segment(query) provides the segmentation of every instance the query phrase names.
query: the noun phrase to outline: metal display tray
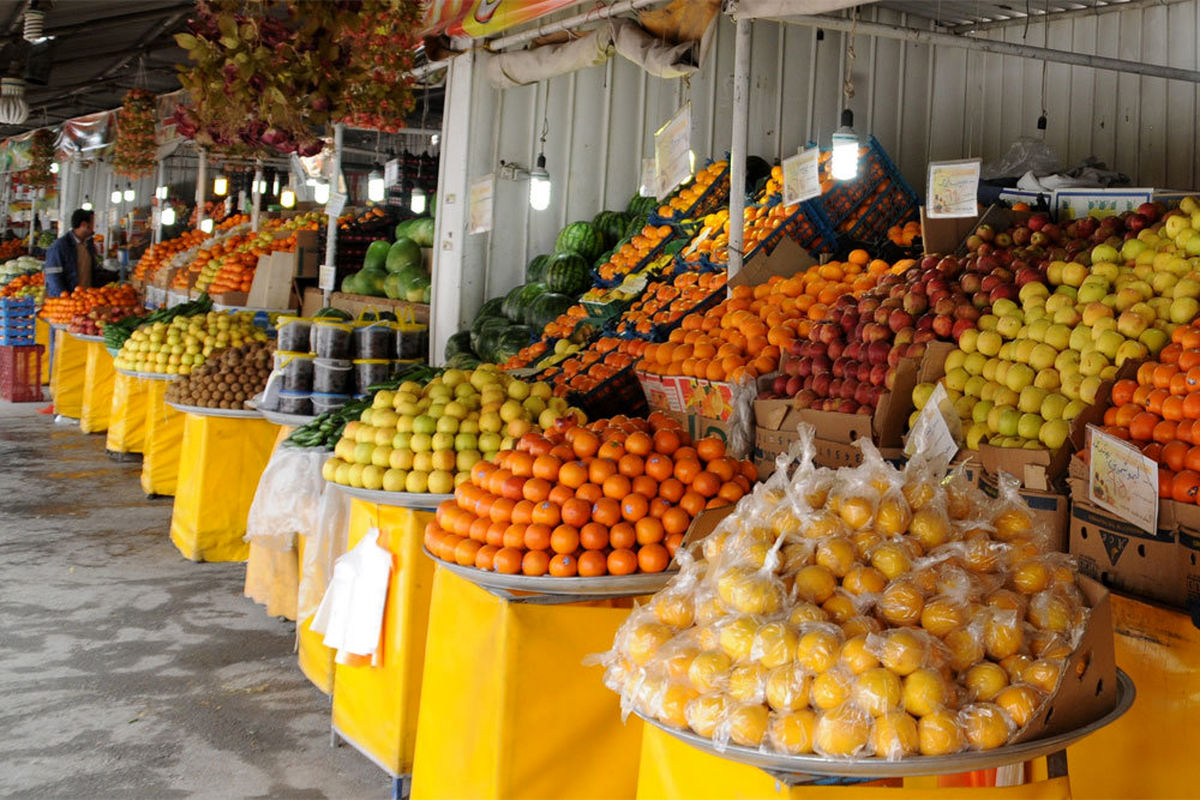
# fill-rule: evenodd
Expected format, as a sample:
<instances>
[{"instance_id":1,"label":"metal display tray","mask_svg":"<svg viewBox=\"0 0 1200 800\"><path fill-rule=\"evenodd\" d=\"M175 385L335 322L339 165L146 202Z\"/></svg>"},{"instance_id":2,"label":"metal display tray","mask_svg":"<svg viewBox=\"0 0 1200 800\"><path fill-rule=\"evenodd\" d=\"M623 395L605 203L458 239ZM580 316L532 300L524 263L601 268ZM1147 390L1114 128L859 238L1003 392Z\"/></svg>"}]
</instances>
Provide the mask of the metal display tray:
<instances>
[{"instance_id":1,"label":"metal display tray","mask_svg":"<svg viewBox=\"0 0 1200 800\"><path fill-rule=\"evenodd\" d=\"M225 418L248 419L261 419L263 415L258 411L250 409L230 409L210 408L181 404L167 401L167 405L181 412L202 416Z\"/></svg>"},{"instance_id":2,"label":"metal display tray","mask_svg":"<svg viewBox=\"0 0 1200 800\"><path fill-rule=\"evenodd\" d=\"M435 494L400 492L392 492L381 490L370 490L331 482L333 486L352 497L377 504L421 510L434 511L441 502L453 498L454 494Z\"/></svg>"},{"instance_id":3,"label":"metal display tray","mask_svg":"<svg viewBox=\"0 0 1200 800\"><path fill-rule=\"evenodd\" d=\"M622 576L572 577L531 576L500 573L461 565L443 560L424 549L425 554L441 566L461 577L489 591L518 591L546 595L568 597L626 597L652 594L661 590L672 577L678 573L677 569L656 573L637 573Z\"/></svg>"},{"instance_id":4,"label":"metal display tray","mask_svg":"<svg viewBox=\"0 0 1200 800\"><path fill-rule=\"evenodd\" d=\"M173 381L181 376L159 373L152 373L138 372L116 368L116 372L125 376L139 379L152 380Z\"/></svg>"}]
</instances>

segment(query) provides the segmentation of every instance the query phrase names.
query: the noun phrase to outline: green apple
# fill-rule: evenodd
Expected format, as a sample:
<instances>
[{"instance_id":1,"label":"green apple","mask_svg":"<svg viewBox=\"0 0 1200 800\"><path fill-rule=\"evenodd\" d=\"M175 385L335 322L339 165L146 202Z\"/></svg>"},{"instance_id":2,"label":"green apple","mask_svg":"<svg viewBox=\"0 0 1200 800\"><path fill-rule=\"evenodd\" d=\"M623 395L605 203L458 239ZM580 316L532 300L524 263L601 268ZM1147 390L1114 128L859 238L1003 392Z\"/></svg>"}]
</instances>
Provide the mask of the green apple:
<instances>
[{"instance_id":1,"label":"green apple","mask_svg":"<svg viewBox=\"0 0 1200 800\"><path fill-rule=\"evenodd\" d=\"M996 356L1003 344L1003 340L1000 334L994 330L985 330L978 335L977 345L978 351L986 356Z\"/></svg>"},{"instance_id":2,"label":"green apple","mask_svg":"<svg viewBox=\"0 0 1200 800\"><path fill-rule=\"evenodd\" d=\"M437 428L437 420L433 417L427 414L421 414L414 419L412 429L415 434L432 434L436 432Z\"/></svg>"},{"instance_id":3,"label":"green apple","mask_svg":"<svg viewBox=\"0 0 1200 800\"><path fill-rule=\"evenodd\" d=\"M1018 393L1027 386L1031 385L1036 373L1029 365L1017 363L1013 365L1008 371L1005 378L1005 385L1010 389Z\"/></svg>"},{"instance_id":4,"label":"green apple","mask_svg":"<svg viewBox=\"0 0 1200 800\"><path fill-rule=\"evenodd\" d=\"M1064 308L1071 308L1075 305L1072 299L1063 294L1053 294L1046 299L1044 306L1047 313L1052 314L1056 313ZM1027 284L1028 287L1035 284Z\"/></svg>"},{"instance_id":5,"label":"green apple","mask_svg":"<svg viewBox=\"0 0 1200 800\"><path fill-rule=\"evenodd\" d=\"M1133 261L1142 252L1147 249L1147 243L1136 238L1125 240L1120 249L1120 258L1126 262Z\"/></svg>"},{"instance_id":6,"label":"green apple","mask_svg":"<svg viewBox=\"0 0 1200 800\"><path fill-rule=\"evenodd\" d=\"M1034 346L1027 363L1036 371L1041 371L1049 368L1053 366L1058 355L1059 351L1049 344L1043 343L1039 343Z\"/></svg>"},{"instance_id":7,"label":"green apple","mask_svg":"<svg viewBox=\"0 0 1200 800\"><path fill-rule=\"evenodd\" d=\"M458 432L459 424L459 420L452 416L445 415L437 419L436 428L437 433L453 434Z\"/></svg>"},{"instance_id":8,"label":"green apple","mask_svg":"<svg viewBox=\"0 0 1200 800\"><path fill-rule=\"evenodd\" d=\"M1002 298L995 301L991 309L991 313L1002 318L1008 315L1021 315L1021 308L1013 301L1006 298Z\"/></svg>"},{"instance_id":9,"label":"green apple","mask_svg":"<svg viewBox=\"0 0 1200 800\"><path fill-rule=\"evenodd\" d=\"M519 380L512 380L507 386L507 393L510 398L521 401L530 396L530 389L529 385Z\"/></svg>"},{"instance_id":10,"label":"green apple","mask_svg":"<svg viewBox=\"0 0 1200 800\"><path fill-rule=\"evenodd\" d=\"M999 433L1004 436L1015 436L1018 432L1021 414L1017 409L1010 406L1004 406L999 416Z\"/></svg>"},{"instance_id":11,"label":"green apple","mask_svg":"<svg viewBox=\"0 0 1200 800\"><path fill-rule=\"evenodd\" d=\"M414 453L412 466L411 469L420 472L427 473L432 470L433 454L431 451L423 451L425 452Z\"/></svg>"},{"instance_id":12,"label":"green apple","mask_svg":"<svg viewBox=\"0 0 1200 800\"><path fill-rule=\"evenodd\" d=\"M1095 342L1099 340L1100 336L1107 332L1116 332L1116 319L1115 318L1105 318L1100 320L1092 327L1091 334L1092 341Z\"/></svg>"},{"instance_id":13,"label":"green apple","mask_svg":"<svg viewBox=\"0 0 1200 800\"><path fill-rule=\"evenodd\" d=\"M995 404L989 400L981 400L973 406L971 418L974 423L982 423L986 424L988 415Z\"/></svg>"},{"instance_id":14,"label":"green apple","mask_svg":"<svg viewBox=\"0 0 1200 800\"><path fill-rule=\"evenodd\" d=\"M458 472L469 472L472 467L482 458L481 454L474 448L469 450L459 450L456 456L456 468Z\"/></svg>"},{"instance_id":15,"label":"green apple","mask_svg":"<svg viewBox=\"0 0 1200 800\"><path fill-rule=\"evenodd\" d=\"M1060 392L1070 400L1078 400L1080 393L1080 388L1084 376L1078 371L1067 372L1062 374L1062 380Z\"/></svg>"},{"instance_id":16,"label":"green apple","mask_svg":"<svg viewBox=\"0 0 1200 800\"><path fill-rule=\"evenodd\" d=\"M1061 386L1061 376L1057 369L1051 367L1039 371L1035 377L1034 382L1034 386L1049 391L1055 391Z\"/></svg>"},{"instance_id":17,"label":"green apple","mask_svg":"<svg viewBox=\"0 0 1200 800\"><path fill-rule=\"evenodd\" d=\"M994 331L998 322L998 318L993 314L983 314L977 321L977 326L980 331Z\"/></svg>"},{"instance_id":18,"label":"green apple","mask_svg":"<svg viewBox=\"0 0 1200 800\"><path fill-rule=\"evenodd\" d=\"M1007 355L1009 360L1015 361L1028 364L1034 350L1040 342L1033 339L1023 339L1015 342ZM1003 360L1006 356L1003 352L999 355Z\"/></svg>"},{"instance_id":19,"label":"green apple","mask_svg":"<svg viewBox=\"0 0 1200 800\"><path fill-rule=\"evenodd\" d=\"M935 384L930 382L922 382L915 385L912 391L912 396L915 407L919 410L923 409L935 388Z\"/></svg>"},{"instance_id":20,"label":"green apple","mask_svg":"<svg viewBox=\"0 0 1200 800\"><path fill-rule=\"evenodd\" d=\"M1062 283L1069 286L1076 287L1080 287L1088 276L1089 272L1087 267L1076 262L1070 262L1065 265L1062 272ZM1093 264L1097 260L1093 257Z\"/></svg>"},{"instance_id":21,"label":"green apple","mask_svg":"<svg viewBox=\"0 0 1200 800\"><path fill-rule=\"evenodd\" d=\"M964 330L958 341L958 348L965 354L970 354L976 352L977 348L977 339L979 335L978 330L973 328ZM946 360L949 361L949 355ZM954 355L953 351L950 355Z\"/></svg>"},{"instance_id":22,"label":"green apple","mask_svg":"<svg viewBox=\"0 0 1200 800\"><path fill-rule=\"evenodd\" d=\"M949 371L964 366L968 352L962 348L960 342L960 349L951 351L946 357L944 365L944 371Z\"/></svg>"},{"instance_id":23,"label":"green apple","mask_svg":"<svg viewBox=\"0 0 1200 800\"><path fill-rule=\"evenodd\" d=\"M1098 349L1087 352L1083 354L1079 368L1080 374L1085 377L1092 376L1098 376L1103 369L1109 365L1109 361L1105 354ZM1114 346L1113 351L1115 357L1116 348Z\"/></svg>"},{"instance_id":24,"label":"green apple","mask_svg":"<svg viewBox=\"0 0 1200 800\"><path fill-rule=\"evenodd\" d=\"M435 434L431 438L431 449L435 451L446 450L454 450L455 434L447 432L440 432Z\"/></svg>"},{"instance_id":25,"label":"green apple","mask_svg":"<svg viewBox=\"0 0 1200 800\"><path fill-rule=\"evenodd\" d=\"M1106 244L1101 244L1094 247L1091 252L1091 260L1093 264L1100 262L1115 262L1119 259L1119 255L1117 251L1113 246Z\"/></svg>"},{"instance_id":26,"label":"green apple","mask_svg":"<svg viewBox=\"0 0 1200 800\"><path fill-rule=\"evenodd\" d=\"M1094 326L1100 319L1113 317L1113 310L1108 306L1099 302L1092 302L1083 307L1082 314L1082 323L1087 326Z\"/></svg>"},{"instance_id":27,"label":"green apple","mask_svg":"<svg viewBox=\"0 0 1200 800\"><path fill-rule=\"evenodd\" d=\"M974 376L981 376L984 368L988 360L983 354L976 352L967 356L962 365L968 374Z\"/></svg>"},{"instance_id":28,"label":"green apple","mask_svg":"<svg viewBox=\"0 0 1200 800\"><path fill-rule=\"evenodd\" d=\"M1007 314L1000 316L997 325L996 332L1006 339L1012 339L1016 337L1024 322L1023 316L1018 313Z\"/></svg>"},{"instance_id":29,"label":"green apple","mask_svg":"<svg viewBox=\"0 0 1200 800\"><path fill-rule=\"evenodd\" d=\"M1038 415L1034 413L1022 413L1018 421L1017 435L1025 439L1036 439L1041 428L1044 423L1043 419Z\"/></svg>"},{"instance_id":30,"label":"green apple","mask_svg":"<svg viewBox=\"0 0 1200 800\"><path fill-rule=\"evenodd\" d=\"M407 474L406 470L394 468L390 468L384 472L382 483L382 490L392 492L401 492L405 490Z\"/></svg>"},{"instance_id":31,"label":"green apple","mask_svg":"<svg viewBox=\"0 0 1200 800\"><path fill-rule=\"evenodd\" d=\"M1150 281L1152 287L1156 295L1165 295L1169 294L1178 281L1177 277L1170 273L1160 272L1154 274Z\"/></svg>"},{"instance_id":32,"label":"green apple","mask_svg":"<svg viewBox=\"0 0 1200 800\"><path fill-rule=\"evenodd\" d=\"M412 468L415 456L413 452L407 448L401 449L393 448L390 453L389 462L389 468L406 471Z\"/></svg>"},{"instance_id":33,"label":"green apple","mask_svg":"<svg viewBox=\"0 0 1200 800\"><path fill-rule=\"evenodd\" d=\"M1044 284L1039 281L1032 281L1021 287L1018 294L1022 306L1028 307L1036 304L1038 300L1043 301L1050 297L1050 291Z\"/></svg>"},{"instance_id":34,"label":"green apple","mask_svg":"<svg viewBox=\"0 0 1200 800\"><path fill-rule=\"evenodd\" d=\"M1028 328L1027 334L1028 338L1037 342L1041 342L1045 341L1046 332L1049 330L1053 323L1050 319L1041 319L1031 323Z\"/></svg>"},{"instance_id":35,"label":"green apple","mask_svg":"<svg viewBox=\"0 0 1200 800\"><path fill-rule=\"evenodd\" d=\"M1095 302L1103 302L1105 298L1109 293L1107 282L1095 283L1085 285L1079 289L1076 297L1078 302L1088 304Z\"/></svg>"},{"instance_id":36,"label":"green apple","mask_svg":"<svg viewBox=\"0 0 1200 800\"><path fill-rule=\"evenodd\" d=\"M1081 325L1074 328L1069 336L1068 343L1069 348L1074 351L1081 352L1092 342L1092 328L1087 325Z\"/></svg>"},{"instance_id":37,"label":"green apple","mask_svg":"<svg viewBox=\"0 0 1200 800\"><path fill-rule=\"evenodd\" d=\"M1057 286L1063 284L1063 274L1066 266L1066 262L1056 260L1051 262L1047 267L1047 280L1053 285Z\"/></svg>"},{"instance_id":38,"label":"green apple","mask_svg":"<svg viewBox=\"0 0 1200 800\"><path fill-rule=\"evenodd\" d=\"M1161 329L1156 327L1145 330L1139 338L1139 342L1145 345L1150 354L1156 354L1166 345L1169 340L1169 334Z\"/></svg>"},{"instance_id":39,"label":"green apple","mask_svg":"<svg viewBox=\"0 0 1200 800\"><path fill-rule=\"evenodd\" d=\"M996 391L993 400L996 404L1001 405L1015 406L1019 401L1019 393L1005 386L999 386Z\"/></svg>"},{"instance_id":40,"label":"green apple","mask_svg":"<svg viewBox=\"0 0 1200 800\"><path fill-rule=\"evenodd\" d=\"M409 448L415 453L431 451L432 447L432 435L423 433L413 433L408 444Z\"/></svg>"},{"instance_id":41,"label":"green apple","mask_svg":"<svg viewBox=\"0 0 1200 800\"><path fill-rule=\"evenodd\" d=\"M409 472L406 477L405 486L406 491L412 493L426 493L428 490L428 473L424 471L419 471L415 470Z\"/></svg>"},{"instance_id":42,"label":"green apple","mask_svg":"<svg viewBox=\"0 0 1200 800\"><path fill-rule=\"evenodd\" d=\"M502 438L498 433L492 432L485 432L478 437L478 441L480 450L485 453L493 453L499 450Z\"/></svg>"},{"instance_id":43,"label":"green apple","mask_svg":"<svg viewBox=\"0 0 1200 800\"><path fill-rule=\"evenodd\" d=\"M972 375L966 382L963 391L965 395L975 399L981 398L983 387L987 385L987 381L980 375Z\"/></svg>"},{"instance_id":44,"label":"green apple","mask_svg":"<svg viewBox=\"0 0 1200 800\"><path fill-rule=\"evenodd\" d=\"M1044 398L1038 413L1046 420L1050 420L1061 419L1064 411L1069 402L1065 396L1057 393L1049 393Z\"/></svg>"},{"instance_id":45,"label":"green apple","mask_svg":"<svg viewBox=\"0 0 1200 800\"><path fill-rule=\"evenodd\" d=\"M1085 377L1080 388L1080 400L1089 405L1095 404L1097 394L1104 380L1098 375Z\"/></svg>"},{"instance_id":46,"label":"green apple","mask_svg":"<svg viewBox=\"0 0 1200 800\"><path fill-rule=\"evenodd\" d=\"M1180 235L1184 230L1191 230L1190 223L1190 216L1172 214L1164 219L1163 230L1169 238L1173 239Z\"/></svg>"},{"instance_id":47,"label":"green apple","mask_svg":"<svg viewBox=\"0 0 1200 800\"><path fill-rule=\"evenodd\" d=\"M1017 408L1024 413L1033 414L1038 413L1048 392L1031 385L1022 389L1019 394L1019 398Z\"/></svg>"},{"instance_id":48,"label":"green apple","mask_svg":"<svg viewBox=\"0 0 1200 800\"><path fill-rule=\"evenodd\" d=\"M466 451L472 451L477 449L477 437L474 433L460 432L454 437L454 449L459 452Z\"/></svg>"},{"instance_id":49,"label":"green apple","mask_svg":"<svg viewBox=\"0 0 1200 800\"><path fill-rule=\"evenodd\" d=\"M1066 444L1070 431L1070 424L1064 419L1054 419L1046 422L1042 425L1038 435L1038 440L1047 448L1051 450L1058 450Z\"/></svg>"},{"instance_id":50,"label":"green apple","mask_svg":"<svg viewBox=\"0 0 1200 800\"><path fill-rule=\"evenodd\" d=\"M997 370L1001 363L1000 359L996 358L989 358L986 362L981 373L985 380L992 382L998 382L996 375Z\"/></svg>"},{"instance_id":51,"label":"green apple","mask_svg":"<svg viewBox=\"0 0 1200 800\"><path fill-rule=\"evenodd\" d=\"M970 375L961 367L949 371L945 375L943 381L946 387L953 390L962 392Z\"/></svg>"},{"instance_id":52,"label":"green apple","mask_svg":"<svg viewBox=\"0 0 1200 800\"><path fill-rule=\"evenodd\" d=\"M1171 304L1168 317L1172 323L1179 324L1186 324L1192 321L1200 311L1200 301L1194 298L1188 297L1174 299Z\"/></svg>"},{"instance_id":53,"label":"green apple","mask_svg":"<svg viewBox=\"0 0 1200 800\"><path fill-rule=\"evenodd\" d=\"M990 432L986 424L974 423L968 427L966 434L966 445L969 450L978 450L980 445L988 441L988 437Z\"/></svg>"},{"instance_id":54,"label":"green apple","mask_svg":"<svg viewBox=\"0 0 1200 800\"><path fill-rule=\"evenodd\" d=\"M1090 277L1102 280L1109 284L1115 281L1123 268L1112 262L1103 262L1099 263L1093 263L1090 269L1091 273Z\"/></svg>"},{"instance_id":55,"label":"green apple","mask_svg":"<svg viewBox=\"0 0 1200 800\"><path fill-rule=\"evenodd\" d=\"M1054 324L1061 325L1070 328L1080 323L1082 319L1081 313L1073 307L1060 310L1054 314L1051 320Z\"/></svg>"},{"instance_id":56,"label":"green apple","mask_svg":"<svg viewBox=\"0 0 1200 800\"><path fill-rule=\"evenodd\" d=\"M1054 349L1057 353L1069 348L1072 330L1073 326L1069 326L1064 324L1055 323L1048 328L1042 341L1047 345Z\"/></svg>"},{"instance_id":57,"label":"green apple","mask_svg":"<svg viewBox=\"0 0 1200 800\"><path fill-rule=\"evenodd\" d=\"M962 419L967 419L972 418L973 408L978 398L965 395L956 399L953 404L956 416Z\"/></svg>"},{"instance_id":58,"label":"green apple","mask_svg":"<svg viewBox=\"0 0 1200 800\"><path fill-rule=\"evenodd\" d=\"M1117 352L1122 343L1127 340L1122 334L1115 330L1108 330L1102 332L1095 342L1096 350L1103 354L1109 363L1113 362ZM1086 362L1086 357L1081 364L1081 371L1088 374L1083 368L1082 364Z\"/></svg>"},{"instance_id":59,"label":"green apple","mask_svg":"<svg viewBox=\"0 0 1200 800\"><path fill-rule=\"evenodd\" d=\"M986 382L980 394L980 399L984 401L994 401L997 391L1002 387L993 380L987 380L985 377Z\"/></svg>"},{"instance_id":60,"label":"green apple","mask_svg":"<svg viewBox=\"0 0 1200 800\"><path fill-rule=\"evenodd\" d=\"M1126 361L1131 359L1136 361L1145 358L1149 355L1149 350L1142 342L1130 340L1122 343L1118 349L1113 362L1115 366L1119 368ZM1101 376L1107 377L1102 369Z\"/></svg>"},{"instance_id":61,"label":"green apple","mask_svg":"<svg viewBox=\"0 0 1200 800\"><path fill-rule=\"evenodd\" d=\"M1006 342L1000 349L997 355L1002 361L1017 361L1016 354L1015 342Z\"/></svg>"},{"instance_id":62,"label":"green apple","mask_svg":"<svg viewBox=\"0 0 1200 800\"><path fill-rule=\"evenodd\" d=\"M1189 276L1178 281L1170 295L1172 299L1187 298L1195 299L1200 298L1200 281Z\"/></svg>"}]
</instances>

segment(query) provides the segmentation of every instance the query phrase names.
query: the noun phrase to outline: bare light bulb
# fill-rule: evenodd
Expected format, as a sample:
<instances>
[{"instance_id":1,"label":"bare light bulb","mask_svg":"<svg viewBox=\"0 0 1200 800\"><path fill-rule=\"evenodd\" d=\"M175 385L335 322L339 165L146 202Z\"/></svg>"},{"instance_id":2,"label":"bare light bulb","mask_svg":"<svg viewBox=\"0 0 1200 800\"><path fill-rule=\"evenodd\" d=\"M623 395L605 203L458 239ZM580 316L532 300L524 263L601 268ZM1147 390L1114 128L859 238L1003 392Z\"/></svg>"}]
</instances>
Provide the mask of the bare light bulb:
<instances>
[{"instance_id":1,"label":"bare light bulb","mask_svg":"<svg viewBox=\"0 0 1200 800\"><path fill-rule=\"evenodd\" d=\"M377 203L384 201L386 190L384 178L382 174L379 170L372 170L369 174L367 184L367 192L368 200Z\"/></svg>"},{"instance_id":2,"label":"bare light bulb","mask_svg":"<svg viewBox=\"0 0 1200 800\"><path fill-rule=\"evenodd\" d=\"M837 180L851 180L857 177L859 165L859 140L853 129L853 113L848 108L842 111L841 126L832 136L832 152L831 167L832 177Z\"/></svg>"},{"instance_id":3,"label":"bare light bulb","mask_svg":"<svg viewBox=\"0 0 1200 800\"><path fill-rule=\"evenodd\" d=\"M201 231L207 233L211 233L213 229L213 222L211 218L205 218L200 222L199 227Z\"/></svg>"},{"instance_id":4,"label":"bare light bulb","mask_svg":"<svg viewBox=\"0 0 1200 800\"><path fill-rule=\"evenodd\" d=\"M317 204L325 204L328 202L330 194L330 187L328 183L322 182L318 182L314 189L314 199Z\"/></svg>"},{"instance_id":5,"label":"bare light bulb","mask_svg":"<svg viewBox=\"0 0 1200 800\"><path fill-rule=\"evenodd\" d=\"M427 197L425 191L420 188L414 188L411 194L410 201L410 208L413 213L418 214L423 214L427 206Z\"/></svg>"},{"instance_id":6,"label":"bare light bulb","mask_svg":"<svg viewBox=\"0 0 1200 800\"><path fill-rule=\"evenodd\" d=\"M295 206L296 198L295 192L290 188L284 188L280 194L280 205L284 208L292 208Z\"/></svg>"},{"instance_id":7,"label":"bare light bulb","mask_svg":"<svg viewBox=\"0 0 1200 800\"><path fill-rule=\"evenodd\" d=\"M132 183L127 183L127 186L123 193L123 197L126 202L133 202L136 197L136 193L131 184Z\"/></svg>"},{"instance_id":8,"label":"bare light bulb","mask_svg":"<svg viewBox=\"0 0 1200 800\"><path fill-rule=\"evenodd\" d=\"M167 205L162 211L160 219L161 225L166 227L173 226L176 221L176 215L173 206Z\"/></svg>"},{"instance_id":9,"label":"bare light bulb","mask_svg":"<svg viewBox=\"0 0 1200 800\"><path fill-rule=\"evenodd\" d=\"M552 187L549 174L545 167L546 161L544 154L539 154L535 168L530 171L529 202L532 209L540 211L549 207Z\"/></svg>"},{"instance_id":10,"label":"bare light bulb","mask_svg":"<svg viewBox=\"0 0 1200 800\"><path fill-rule=\"evenodd\" d=\"M228 181L226 177L222 175L218 175L214 180L213 189L214 195L223 196L227 194L228 190Z\"/></svg>"},{"instance_id":11,"label":"bare light bulb","mask_svg":"<svg viewBox=\"0 0 1200 800\"><path fill-rule=\"evenodd\" d=\"M114 189L110 197L111 202L114 204L119 204L122 200L122 193L120 189Z\"/></svg>"}]
</instances>

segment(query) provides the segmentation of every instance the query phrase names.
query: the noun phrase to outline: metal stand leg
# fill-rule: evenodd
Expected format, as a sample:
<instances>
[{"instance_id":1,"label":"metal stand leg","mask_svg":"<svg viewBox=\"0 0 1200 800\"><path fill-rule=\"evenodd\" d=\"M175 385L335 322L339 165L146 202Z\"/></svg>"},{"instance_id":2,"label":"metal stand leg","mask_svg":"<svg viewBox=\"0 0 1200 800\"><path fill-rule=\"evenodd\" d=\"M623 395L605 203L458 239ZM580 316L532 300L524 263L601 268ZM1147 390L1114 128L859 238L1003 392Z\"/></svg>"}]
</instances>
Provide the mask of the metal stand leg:
<instances>
[{"instance_id":1,"label":"metal stand leg","mask_svg":"<svg viewBox=\"0 0 1200 800\"><path fill-rule=\"evenodd\" d=\"M406 800L409 796L411 792L411 775L402 775L393 778L391 784L391 800Z\"/></svg>"}]
</instances>

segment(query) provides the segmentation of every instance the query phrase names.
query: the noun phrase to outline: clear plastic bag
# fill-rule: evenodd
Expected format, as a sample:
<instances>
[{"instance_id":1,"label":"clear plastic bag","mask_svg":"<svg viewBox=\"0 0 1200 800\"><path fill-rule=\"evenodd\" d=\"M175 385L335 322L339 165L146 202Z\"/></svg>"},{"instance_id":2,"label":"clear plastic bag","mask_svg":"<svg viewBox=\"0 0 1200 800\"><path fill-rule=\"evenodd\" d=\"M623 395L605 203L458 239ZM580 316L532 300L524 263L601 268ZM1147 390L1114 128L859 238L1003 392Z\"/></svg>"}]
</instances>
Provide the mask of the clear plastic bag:
<instances>
[{"instance_id":1,"label":"clear plastic bag","mask_svg":"<svg viewBox=\"0 0 1200 800\"><path fill-rule=\"evenodd\" d=\"M277 552L286 552L295 548L295 533L311 530L317 525L319 501L327 485L322 476L322 466L328 457L328 451L279 446L274 451L260 478L248 515L245 540Z\"/></svg>"},{"instance_id":2,"label":"clear plastic bag","mask_svg":"<svg viewBox=\"0 0 1200 800\"><path fill-rule=\"evenodd\" d=\"M330 581L334 563L347 549L350 508L349 497L332 485L326 484L317 505L315 522L303 531L307 538L300 573L297 607L298 619L303 620L316 610Z\"/></svg>"}]
</instances>

